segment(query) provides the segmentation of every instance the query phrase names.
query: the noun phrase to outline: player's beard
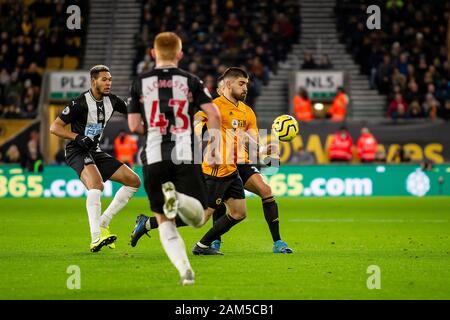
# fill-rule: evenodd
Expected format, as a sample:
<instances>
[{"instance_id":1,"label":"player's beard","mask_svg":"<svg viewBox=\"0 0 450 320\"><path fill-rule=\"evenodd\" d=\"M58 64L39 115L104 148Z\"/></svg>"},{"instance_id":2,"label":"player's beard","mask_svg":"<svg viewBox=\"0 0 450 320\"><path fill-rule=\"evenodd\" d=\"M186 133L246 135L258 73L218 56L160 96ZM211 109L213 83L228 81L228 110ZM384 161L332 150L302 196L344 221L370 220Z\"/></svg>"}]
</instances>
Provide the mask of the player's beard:
<instances>
[{"instance_id":1,"label":"player's beard","mask_svg":"<svg viewBox=\"0 0 450 320\"><path fill-rule=\"evenodd\" d=\"M96 86L96 92L102 96L105 96L109 94L110 93L106 93L105 90L106 89L101 88L100 86Z\"/></svg>"},{"instance_id":2,"label":"player's beard","mask_svg":"<svg viewBox=\"0 0 450 320\"><path fill-rule=\"evenodd\" d=\"M240 101L244 102L246 97L247 93L243 93L239 94L234 92L233 90L232 93L233 98L239 101Z\"/></svg>"}]
</instances>

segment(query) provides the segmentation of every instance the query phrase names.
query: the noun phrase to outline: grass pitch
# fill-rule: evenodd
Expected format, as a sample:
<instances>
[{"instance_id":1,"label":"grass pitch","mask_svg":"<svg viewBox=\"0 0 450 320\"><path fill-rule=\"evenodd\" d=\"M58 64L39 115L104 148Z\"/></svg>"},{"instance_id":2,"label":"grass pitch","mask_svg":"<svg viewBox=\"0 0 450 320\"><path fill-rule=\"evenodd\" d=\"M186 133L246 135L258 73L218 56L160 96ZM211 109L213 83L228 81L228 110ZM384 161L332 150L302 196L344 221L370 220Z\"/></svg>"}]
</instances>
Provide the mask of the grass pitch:
<instances>
[{"instance_id":1,"label":"grass pitch","mask_svg":"<svg viewBox=\"0 0 450 320\"><path fill-rule=\"evenodd\" d=\"M118 234L117 249L104 248L98 253L89 252L90 235L84 199L0 199L0 299L273 299L450 299L450 197L430 198L279 199L281 236L295 251L290 255L273 254L271 237L263 215L260 200L256 198L247 199L249 217L223 237L223 256L193 256L190 250L207 230L206 226L200 229L186 227L179 229L185 241L197 281L194 286L182 287L178 285L178 274L164 253L156 230L151 231L152 238L143 237L134 249L127 244L137 213L149 212L147 200L143 198L132 199L124 210L112 221L111 230ZM373 274L367 272L370 265L379 266L381 273L381 289L367 289L367 279ZM66 272L71 264L80 267L80 289L68 289L67 280L72 274ZM103 199L104 210L112 199Z\"/></svg>"}]
</instances>

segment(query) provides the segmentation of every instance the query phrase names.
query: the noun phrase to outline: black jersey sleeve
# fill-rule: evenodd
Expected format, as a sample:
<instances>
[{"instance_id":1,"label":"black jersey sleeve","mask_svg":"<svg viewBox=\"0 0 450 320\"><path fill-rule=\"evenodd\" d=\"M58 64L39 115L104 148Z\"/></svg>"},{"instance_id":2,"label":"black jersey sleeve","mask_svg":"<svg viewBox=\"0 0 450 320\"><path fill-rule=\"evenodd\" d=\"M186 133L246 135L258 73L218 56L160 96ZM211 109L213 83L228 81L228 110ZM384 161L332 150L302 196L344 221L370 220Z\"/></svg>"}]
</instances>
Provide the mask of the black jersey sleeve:
<instances>
[{"instance_id":1,"label":"black jersey sleeve","mask_svg":"<svg viewBox=\"0 0 450 320\"><path fill-rule=\"evenodd\" d=\"M128 113L141 113L141 101L140 103L141 95L141 91L139 78L135 80L134 80L133 84L132 84L130 92L130 96L127 108L128 109Z\"/></svg>"},{"instance_id":2,"label":"black jersey sleeve","mask_svg":"<svg viewBox=\"0 0 450 320\"><path fill-rule=\"evenodd\" d=\"M62 120L67 124L74 122L83 111L84 107L83 103L78 99L74 99L76 100L73 100L62 110L58 116Z\"/></svg>"},{"instance_id":3,"label":"black jersey sleeve","mask_svg":"<svg viewBox=\"0 0 450 320\"><path fill-rule=\"evenodd\" d=\"M127 103L119 97L115 95L113 95L112 98L113 107L114 111L115 111L119 112L123 114L127 114Z\"/></svg>"},{"instance_id":4,"label":"black jersey sleeve","mask_svg":"<svg viewBox=\"0 0 450 320\"><path fill-rule=\"evenodd\" d=\"M204 85L203 81L196 77L194 78L193 79L193 89L192 93L193 95L193 99L198 107L203 104L210 103L212 102L212 97L209 91Z\"/></svg>"}]
</instances>

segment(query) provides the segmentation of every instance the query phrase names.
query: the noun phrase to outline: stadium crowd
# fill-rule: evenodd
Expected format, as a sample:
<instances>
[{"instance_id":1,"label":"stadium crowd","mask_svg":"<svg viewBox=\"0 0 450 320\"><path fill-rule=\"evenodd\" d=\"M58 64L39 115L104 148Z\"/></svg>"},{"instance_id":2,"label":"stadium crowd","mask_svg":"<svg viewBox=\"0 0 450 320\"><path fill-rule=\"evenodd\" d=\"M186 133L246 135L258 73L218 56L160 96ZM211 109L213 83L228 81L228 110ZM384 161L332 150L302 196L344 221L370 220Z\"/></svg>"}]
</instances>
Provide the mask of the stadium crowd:
<instances>
[{"instance_id":1,"label":"stadium crowd","mask_svg":"<svg viewBox=\"0 0 450 320\"><path fill-rule=\"evenodd\" d=\"M43 161L43 157L41 151L40 145L39 130L33 129L28 134L28 141L25 143L21 143L22 141L15 143L10 144L4 152L0 152L0 164L12 164L19 165L28 172L41 172L44 166Z\"/></svg>"},{"instance_id":2,"label":"stadium crowd","mask_svg":"<svg viewBox=\"0 0 450 320\"><path fill-rule=\"evenodd\" d=\"M9 0L2 0L0 6L0 118L34 118L37 114L37 109L41 88L42 78L45 68L54 67L58 68L58 66L50 66L48 59L54 57L62 60L65 57L74 57L78 62L83 55L82 44L86 27L79 30L69 30L66 26L67 13L65 12L66 2L80 7L82 12L87 12L83 9L88 6L88 1L84 0L59 1L45 0L14 1Z\"/></svg>"},{"instance_id":3,"label":"stadium crowd","mask_svg":"<svg viewBox=\"0 0 450 320\"><path fill-rule=\"evenodd\" d=\"M374 0L370 4L378 5L381 10L381 30L371 30L366 27L367 16L366 5L347 0L337 2L336 12L338 19L337 23L347 47L361 67L361 72L370 76L371 88L376 88L382 93L388 96L387 116L394 119L428 118L433 119L439 117L450 120L450 55L445 45L447 37L447 27L450 11L450 2L446 1L392 0L386 1Z\"/></svg>"},{"instance_id":4,"label":"stadium crowd","mask_svg":"<svg viewBox=\"0 0 450 320\"><path fill-rule=\"evenodd\" d=\"M211 92L215 92L217 77L229 66L241 66L250 73L251 84L247 98L247 103L253 106L254 98L260 94L263 85L269 81L269 71L277 73L277 62L285 60L292 44L298 39L300 22L298 1L268 0L255 1L233 0L222 1L212 0L200 0L193 2L185 0L153 1L143 0L142 28L137 40L138 54L135 65L137 74L149 69L153 66L152 61L148 53L148 44L153 42L153 36L162 31L174 31L182 38L184 49L184 57L180 64L181 67L199 76L205 83Z\"/></svg>"}]
</instances>

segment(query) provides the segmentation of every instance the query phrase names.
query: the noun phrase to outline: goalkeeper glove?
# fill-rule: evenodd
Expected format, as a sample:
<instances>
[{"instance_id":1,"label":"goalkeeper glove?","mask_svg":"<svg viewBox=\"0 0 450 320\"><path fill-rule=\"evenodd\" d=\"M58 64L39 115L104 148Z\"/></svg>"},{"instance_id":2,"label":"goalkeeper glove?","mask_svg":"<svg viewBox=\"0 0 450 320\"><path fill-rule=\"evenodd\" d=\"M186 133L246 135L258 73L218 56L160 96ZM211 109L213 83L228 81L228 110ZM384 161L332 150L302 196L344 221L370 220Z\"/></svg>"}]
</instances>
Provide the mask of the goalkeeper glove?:
<instances>
[{"instance_id":1,"label":"goalkeeper glove?","mask_svg":"<svg viewBox=\"0 0 450 320\"><path fill-rule=\"evenodd\" d=\"M87 136L86 136L79 134L78 134L75 139L75 141L78 145L87 150L90 150L95 144L93 140Z\"/></svg>"}]
</instances>

